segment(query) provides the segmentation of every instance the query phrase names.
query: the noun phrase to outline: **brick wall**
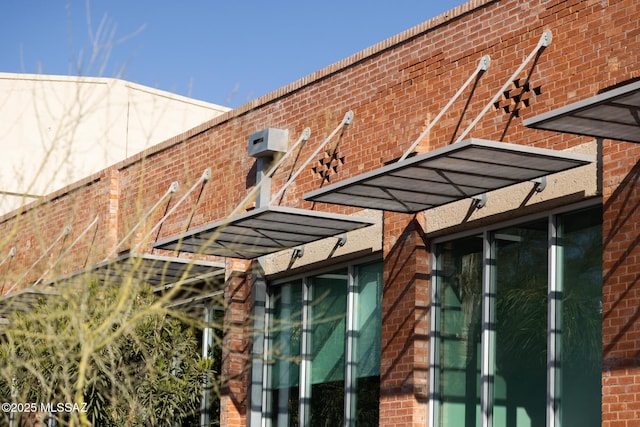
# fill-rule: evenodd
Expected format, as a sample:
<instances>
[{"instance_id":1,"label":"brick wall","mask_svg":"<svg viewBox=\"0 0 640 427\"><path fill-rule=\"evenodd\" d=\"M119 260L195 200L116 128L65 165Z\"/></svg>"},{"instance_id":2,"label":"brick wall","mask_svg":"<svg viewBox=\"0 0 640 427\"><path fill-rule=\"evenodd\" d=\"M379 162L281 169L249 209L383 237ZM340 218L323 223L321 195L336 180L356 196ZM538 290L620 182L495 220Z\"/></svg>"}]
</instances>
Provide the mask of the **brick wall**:
<instances>
[{"instance_id":1,"label":"brick wall","mask_svg":"<svg viewBox=\"0 0 640 427\"><path fill-rule=\"evenodd\" d=\"M41 202L32 204L33 208L5 215L4 220L0 222L0 249L3 259L10 249L16 247L15 256L3 264L0 274L2 275L1 294L14 286L20 288L41 278L45 282L51 278L72 273L77 270L100 261L108 247L109 242L100 237L109 233L111 226L109 214L109 186L105 173L88 178L75 187L64 189L46 198ZM66 227L70 227L69 233L64 232ZM96 225L91 225L96 218Z\"/></svg>"},{"instance_id":2,"label":"brick wall","mask_svg":"<svg viewBox=\"0 0 640 427\"><path fill-rule=\"evenodd\" d=\"M604 141L603 153L603 321L603 425L614 426L635 426L640 416L640 388L638 381L640 374L640 311L640 246L640 193L639 189L640 179L640 148L634 144Z\"/></svg>"},{"instance_id":3,"label":"brick wall","mask_svg":"<svg viewBox=\"0 0 640 427\"><path fill-rule=\"evenodd\" d=\"M429 308L430 302L428 286L429 256L424 247L424 240L421 234L422 226L414 216L409 215L386 213L384 220L384 262L382 319L381 396L379 420L381 426L425 426L427 419L429 353L428 355L429 332Z\"/></svg>"},{"instance_id":4,"label":"brick wall","mask_svg":"<svg viewBox=\"0 0 640 427\"><path fill-rule=\"evenodd\" d=\"M222 373L223 383L221 389L221 425L231 427L240 427L246 425L249 406L248 395L249 387L250 359L249 355L250 347L251 326L249 313L250 307L250 276L243 273L232 273L228 279L224 297L225 307L225 316L223 334L223 346Z\"/></svg>"},{"instance_id":5,"label":"brick wall","mask_svg":"<svg viewBox=\"0 0 640 427\"><path fill-rule=\"evenodd\" d=\"M4 246L30 241L46 248L70 217L78 225L74 233L101 212L97 238L84 240L65 262L64 271L72 271L85 264L86 253L99 260L114 245L165 192L173 180L180 182L180 190L148 219L148 227L155 223L210 166L214 172L211 181L195 191L156 233L160 239L223 217L240 201L255 182L255 163L247 154L247 135L266 127L288 128L293 141L309 126L312 138L276 172L272 186L275 192L289 175L338 125L348 110L354 111L354 121L329 143L345 157L341 170L330 176L333 182L376 168L401 155L471 74L482 55L491 54L491 67L449 110L418 149L424 151L450 144L471 122L536 45L544 29L553 31L553 41L518 77L541 89L517 112L491 108L469 136L564 150L589 139L523 128L521 120L590 96L614 85L640 76L640 4L633 0L582 0L485 1L474 0L412 29L217 118L114 167L90 182L49 199L47 204L20 217L6 216L0 220ZM604 412L603 426L632 425L639 396L635 378L638 362L638 252L639 232L637 145L605 141L603 148L602 185L604 209ZM384 225L385 269L381 425L424 424L426 417L428 309L428 257L419 233L421 227L413 217L387 214ZM355 209L302 201L302 195L323 185L321 178L308 167L286 191L280 204L348 214ZM11 280L37 259L37 251L21 251L4 274ZM234 288L247 299L251 292L244 281ZM240 385L229 402L244 401ZM133 237L131 245L144 234L142 230ZM245 422L240 408L236 419Z\"/></svg>"}]
</instances>

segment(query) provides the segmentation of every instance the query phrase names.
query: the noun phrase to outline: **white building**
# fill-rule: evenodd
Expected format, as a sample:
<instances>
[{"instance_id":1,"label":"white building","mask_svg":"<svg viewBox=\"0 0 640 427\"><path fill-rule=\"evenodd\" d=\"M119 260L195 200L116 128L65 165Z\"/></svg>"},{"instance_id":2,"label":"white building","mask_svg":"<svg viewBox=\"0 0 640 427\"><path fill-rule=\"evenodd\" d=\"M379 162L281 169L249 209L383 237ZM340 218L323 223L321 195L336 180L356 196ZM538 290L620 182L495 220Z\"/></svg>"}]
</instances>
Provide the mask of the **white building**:
<instances>
[{"instance_id":1,"label":"white building","mask_svg":"<svg viewBox=\"0 0 640 427\"><path fill-rule=\"evenodd\" d=\"M102 78L0 73L0 214L6 213L34 200L41 195L48 194L82 178L89 176L113 164L228 111L228 108L113 78Z\"/></svg>"}]
</instances>

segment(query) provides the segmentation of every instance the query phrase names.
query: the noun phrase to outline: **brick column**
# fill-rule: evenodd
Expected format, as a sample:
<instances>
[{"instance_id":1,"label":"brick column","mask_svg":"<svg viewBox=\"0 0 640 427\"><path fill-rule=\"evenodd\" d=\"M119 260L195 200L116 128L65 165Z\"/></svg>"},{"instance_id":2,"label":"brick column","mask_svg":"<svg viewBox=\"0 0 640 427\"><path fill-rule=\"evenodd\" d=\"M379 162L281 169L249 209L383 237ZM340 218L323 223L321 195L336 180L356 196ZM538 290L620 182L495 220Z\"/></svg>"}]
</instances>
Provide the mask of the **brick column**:
<instances>
[{"instance_id":1,"label":"brick column","mask_svg":"<svg viewBox=\"0 0 640 427\"><path fill-rule=\"evenodd\" d=\"M250 302L251 298L250 285L250 272L246 272L249 264L232 260L227 260L227 276L225 290L225 308L222 355L222 383L220 401L221 406L220 415L221 427L245 427L247 423L249 376L250 361L249 357L250 339Z\"/></svg>"},{"instance_id":2,"label":"brick column","mask_svg":"<svg viewBox=\"0 0 640 427\"><path fill-rule=\"evenodd\" d=\"M640 414L638 399L640 395L640 314L640 162L640 147L636 144L604 141L603 152L603 375L602 381L603 405L603 427L624 427L637 425Z\"/></svg>"},{"instance_id":3,"label":"brick column","mask_svg":"<svg viewBox=\"0 0 640 427\"><path fill-rule=\"evenodd\" d=\"M385 213L384 220L384 266L382 316L381 392L380 403L380 426L425 426L427 421L428 385L429 303L429 258L421 234L422 227L415 216L401 214Z\"/></svg>"},{"instance_id":4,"label":"brick column","mask_svg":"<svg viewBox=\"0 0 640 427\"><path fill-rule=\"evenodd\" d=\"M106 241L104 249L106 255L112 251L116 246L119 240L118 228L118 224L120 213L120 175L119 170L115 167L113 167L106 172L106 178L108 181L108 198L107 205L108 209L106 223Z\"/></svg>"}]
</instances>

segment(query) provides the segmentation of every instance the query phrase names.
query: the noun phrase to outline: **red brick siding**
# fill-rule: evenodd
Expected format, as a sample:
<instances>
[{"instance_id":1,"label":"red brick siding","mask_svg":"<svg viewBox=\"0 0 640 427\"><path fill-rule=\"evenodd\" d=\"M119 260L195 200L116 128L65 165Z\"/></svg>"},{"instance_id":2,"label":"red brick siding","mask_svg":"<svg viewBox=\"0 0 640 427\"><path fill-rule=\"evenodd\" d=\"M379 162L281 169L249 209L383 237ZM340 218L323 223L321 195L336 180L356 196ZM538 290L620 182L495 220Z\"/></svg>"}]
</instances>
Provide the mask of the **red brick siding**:
<instances>
[{"instance_id":1,"label":"red brick siding","mask_svg":"<svg viewBox=\"0 0 640 427\"><path fill-rule=\"evenodd\" d=\"M223 345L222 376L224 380L221 391L221 426L245 426L249 403L248 398L248 386L250 365L249 361L250 341L250 279L248 275L234 273L228 278L224 296L225 308L225 316L223 334ZM228 270L234 271L238 267L233 267L232 263L228 263ZM243 264L245 270L249 265Z\"/></svg>"},{"instance_id":2,"label":"red brick siding","mask_svg":"<svg viewBox=\"0 0 640 427\"><path fill-rule=\"evenodd\" d=\"M429 348L429 308L430 302L428 286L429 256L425 249L420 231L422 227L414 216L410 215L386 213L384 225L384 262L382 319L381 392L380 413L379 417L381 426L425 426L427 420Z\"/></svg>"},{"instance_id":3,"label":"red brick siding","mask_svg":"<svg viewBox=\"0 0 640 427\"><path fill-rule=\"evenodd\" d=\"M638 162L640 155L640 147L633 144L605 141L603 151L603 201L604 205L603 220L603 419L603 425L618 426L628 426L637 425L637 421L640 417L640 389L637 385L638 373L640 366L640 325L638 308L640 304L640 200L640 166Z\"/></svg>"},{"instance_id":4,"label":"red brick siding","mask_svg":"<svg viewBox=\"0 0 640 427\"><path fill-rule=\"evenodd\" d=\"M45 277L45 281L53 276L65 275L100 261L104 255L107 241L94 237L104 235L110 227L108 211L108 185L104 182L104 174L68 192L62 191L38 204L37 208L5 216L5 220L0 223L0 232L3 236L1 250L8 252L11 247L16 247L16 256L3 266L2 276L4 292L16 282L20 281L18 288L23 287L39 278L49 270ZM89 226L97 216L99 221L72 247L70 246ZM61 235L66 226L71 226L71 232L56 243L56 239ZM62 252L67 252L62 261L57 263Z\"/></svg>"}]
</instances>

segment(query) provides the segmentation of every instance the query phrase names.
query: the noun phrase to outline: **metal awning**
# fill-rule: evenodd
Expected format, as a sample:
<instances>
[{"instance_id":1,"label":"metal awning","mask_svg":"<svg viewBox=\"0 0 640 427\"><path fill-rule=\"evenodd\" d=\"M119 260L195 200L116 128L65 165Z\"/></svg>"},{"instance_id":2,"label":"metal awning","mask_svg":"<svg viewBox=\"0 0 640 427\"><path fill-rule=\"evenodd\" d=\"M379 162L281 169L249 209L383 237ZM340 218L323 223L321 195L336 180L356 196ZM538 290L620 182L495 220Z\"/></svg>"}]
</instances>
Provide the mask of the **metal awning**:
<instances>
[{"instance_id":1,"label":"metal awning","mask_svg":"<svg viewBox=\"0 0 640 427\"><path fill-rule=\"evenodd\" d=\"M300 209L275 206L266 206L241 214L234 218L221 220L189 231L177 236L156 242L153 247L161 249L237 258L250 259L337 235L374 224L375 220L344 215Z\"/></svg>"},{"instance_id":2,"label":"metal awning","mask_svg":"<svg viewBox=\"0 0 640 427\"><path fill-rule=\"evenodd\" d=\"M23 288L5 295L0 296L0 318L6 318L10 313L18 311L23 312L31 310L36 304L42 301L45 301L52 297L58 296L59 294L56 290L50 287L42 287L36 288L31 287L27 288Z\"/></svg>"},{"instance_id":3,"label":"metal awning","mask_svg":"<svg viewBox=\"0 0 640 427\"><path fill-rule=\"evenodd\" d=\"M224 263L163 256L148 254L133 254L127 253L112 259L101 262L91 268L76 272L68 276L54 280L48 283L58 283L79 280L97 280L102 284L117 284L130 278L145 282L157 287L171 285L178 282L193 281L215 280L220 278L224 279Z\"/></svg>"},{"instance_id":4,"label":"metal awning","mask_svg":"<svg viewBox=\"0 0 640 427\"><path fill-rule=\"evenodd\" d=\"M623 141L640 142L640 80L611 90L524 121L524 125L533 128Z\"/></svg>"},{"instance_id":5,"label":"metal awning","mask_svg":"<svg viewBox=\"0 0 640 427\"><path fill-rule=\"evenodd\" d=\"M558 151L478 139L469 139L368 172L306 194L304 198L311 201L408 213L418 212L508 186L588 164L596 160L593 156Z\"/></svg>"}]
</instances>

